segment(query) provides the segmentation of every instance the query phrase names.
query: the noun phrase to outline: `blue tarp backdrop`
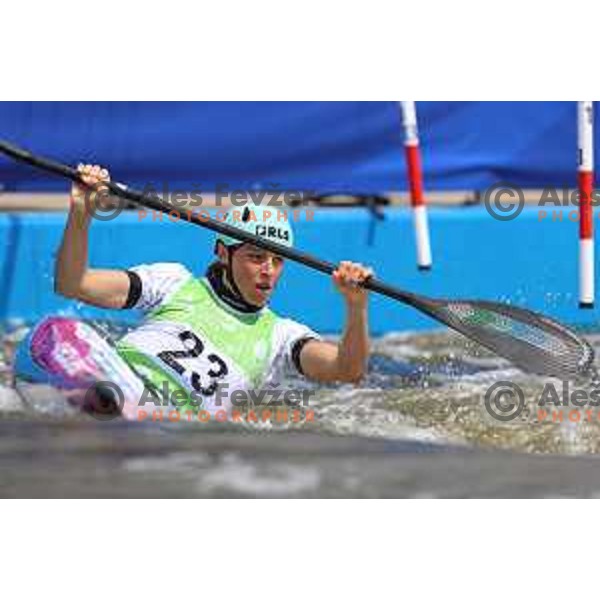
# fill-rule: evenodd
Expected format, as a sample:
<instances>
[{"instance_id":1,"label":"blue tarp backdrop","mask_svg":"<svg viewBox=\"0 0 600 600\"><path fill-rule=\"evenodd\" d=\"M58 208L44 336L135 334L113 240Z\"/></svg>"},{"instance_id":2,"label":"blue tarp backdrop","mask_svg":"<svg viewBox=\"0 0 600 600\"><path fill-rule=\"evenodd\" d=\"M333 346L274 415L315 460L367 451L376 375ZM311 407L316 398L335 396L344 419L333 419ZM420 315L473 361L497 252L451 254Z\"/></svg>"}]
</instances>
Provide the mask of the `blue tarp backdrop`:
<instances>
[{"instance_id":1,"label":"blue tarp backdrop","mask_svg":"<svg viewBox=\"0 0 600 600\"><path fill-rule=\"evenodd\" d=\"M1 102L0 107L0 137L34 151L71 163L94 161L110 167L115 179L138 187L168 181L172 186L211 188L220 183L238 188L263 187L273 184L289 189L367 192L407 189L399 105L393 102ZM576 102L417 102L422 143L426 189L482 189L502 179L528 187L576 185ZM66 183L0 157L0 184L8 191L63 190Z\"/></svg>"}]
</instances>

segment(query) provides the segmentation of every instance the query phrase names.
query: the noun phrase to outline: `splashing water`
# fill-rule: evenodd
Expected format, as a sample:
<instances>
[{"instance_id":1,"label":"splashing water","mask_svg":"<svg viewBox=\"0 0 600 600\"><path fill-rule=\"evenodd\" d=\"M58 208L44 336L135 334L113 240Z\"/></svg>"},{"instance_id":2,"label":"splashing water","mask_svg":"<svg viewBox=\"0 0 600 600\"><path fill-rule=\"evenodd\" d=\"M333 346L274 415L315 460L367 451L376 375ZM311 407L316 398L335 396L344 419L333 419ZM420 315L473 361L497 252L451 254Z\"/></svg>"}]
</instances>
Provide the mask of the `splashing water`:
<instances>
[{"instance_id":1,"label":"splashing water","mask_svg":"<svg viewBox=\"0 0 600 600\"><path fill-rule=\"evenodd\" d=\"M15 473L30 473L15 489L46 494L66 495L71 484L84 495L115 495L114 478L123 478L123 495L260 496L376 496L503 495L497 488L499 472L512 482L508 495L531 494L531 468L544 472L537 495L570 495L569 478L577 478L578 468L559 457L553 459L554 468L530 465L525 454L592 455L600 452L600 421L540 418L537 401L550 380L525 374L457 334L444 332L427 334L391 333L374 342L368 377L360 386L341 385L315 386L299 379L287 382L288 388L308 387L312 392L309 409L314 411L314 420L297 423L264 422L206 426L196 423L163 424L97 423L69 406L59 391L38 386L24 398L10 388L10 337L6 333L0 354L0 425ZM520 386L526 399L520 417L506 421L496 420L485 407L485 395L492 385L508 380ZM49 486L41 466L48 460L59 461L69 474L62 487L56 482ZM90 459L96 464L97 487L81 488L67 479L90 465ZM600 483L587 474L583 483L589 482L588 495L597 495ZM113 338L121 332L114 325L101 324L100 328ZM495 471L484 477L482 465L493 461ZM588 337L593 346L600 345L600 336ZM29 459L38 452L39 470ZM149 493L144 486L149 477L154 482ZM506 450L521 453L521 458L503 454ZM66 453L65 444L77 451L73 455ZM391 455L403 455L399 464ZM589 467L582 463L581 474Z\"/></svg>"}]
</instances>

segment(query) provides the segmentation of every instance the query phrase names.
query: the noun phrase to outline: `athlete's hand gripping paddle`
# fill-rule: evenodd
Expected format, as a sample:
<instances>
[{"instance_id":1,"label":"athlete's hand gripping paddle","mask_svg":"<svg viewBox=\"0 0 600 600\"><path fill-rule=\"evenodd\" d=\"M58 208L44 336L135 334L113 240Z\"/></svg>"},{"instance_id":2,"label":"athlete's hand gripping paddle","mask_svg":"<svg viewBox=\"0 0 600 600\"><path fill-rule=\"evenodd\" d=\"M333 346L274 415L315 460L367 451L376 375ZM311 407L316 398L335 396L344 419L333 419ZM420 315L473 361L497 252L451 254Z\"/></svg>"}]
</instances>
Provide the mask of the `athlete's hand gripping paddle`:
<instances>
[{"instance_id":1,"label":"athlete's hand gripping paddle","mask_svg":"<svg viewBox=\"0 0 600 600\"><path fill-rule=\"evenodd\" d=\"M407 292L372 278L363 284L367 289L411 306L457 331L508 360L524 371L566 379L593 375L594 352L590 345L571 330L541 314L525 309L492 301L435 299ZM327 274L332 274L337 266L300 251L280 245L231 226L225 223L190 213L187 220L195 224L257 246ZM32 154L5 141L0 141L0 151L16 160L81 183L80 175L75 168ZM141 206L166 213L174 209L156 196L151 196L113 182L105 183L113 195L132 201Z\"/></svg>"}]
</instances>

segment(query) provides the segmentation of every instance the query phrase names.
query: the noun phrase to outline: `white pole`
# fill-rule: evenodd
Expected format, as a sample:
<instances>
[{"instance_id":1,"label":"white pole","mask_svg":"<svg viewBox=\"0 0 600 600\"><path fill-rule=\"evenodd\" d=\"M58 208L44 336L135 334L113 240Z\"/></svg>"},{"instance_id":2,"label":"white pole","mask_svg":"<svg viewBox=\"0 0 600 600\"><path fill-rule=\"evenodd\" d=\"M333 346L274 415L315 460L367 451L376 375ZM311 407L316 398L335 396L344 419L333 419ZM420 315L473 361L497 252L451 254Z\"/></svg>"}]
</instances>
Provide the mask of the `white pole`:
<instances>
[{"instance_id":1,"label":"white pole","mask_svg":"<svg viewBox=\"0 0 600 600\"><path fill-rule=\"evenodd\" d=\"M420 270L430 270L432 263L432 256L427 211L423 191L423 178L417 120L416 106L414 101L400 101L404 134L404 142L409 184L414 217L417 257L417 265Z\"/></svg>"},{"instance_id":2,"label":"white pole","mask_svg":"<svg viewBox=\"0 0 600 600\"><path fill-rule=\"evenodd\" d=\"M593 129L593 101L579 101L578 106L578 182L580 198L579 258L579 304L581 308L593 308L595 299L594 249L593 228L593 217L592 196L594 184Z\"/></svg>"}]
</instances>

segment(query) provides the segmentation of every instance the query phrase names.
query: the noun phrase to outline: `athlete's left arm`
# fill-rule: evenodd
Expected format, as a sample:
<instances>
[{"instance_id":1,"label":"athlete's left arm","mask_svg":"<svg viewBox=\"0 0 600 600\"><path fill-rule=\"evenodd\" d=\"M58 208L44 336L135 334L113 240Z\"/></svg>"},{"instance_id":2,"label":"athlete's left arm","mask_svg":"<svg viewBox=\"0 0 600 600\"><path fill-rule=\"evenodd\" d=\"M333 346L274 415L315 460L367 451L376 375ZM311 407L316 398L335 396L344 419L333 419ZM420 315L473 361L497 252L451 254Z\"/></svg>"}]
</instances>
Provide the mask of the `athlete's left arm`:
<instances>
[{"instance_id":1,"label":"athlete's left arm","mask_svg":"<svg viewBox=\"0 0 600 600\"><path fill-rule=\"evenodd\" d=\"M360 264L342 261L333 275L333 282L344 298L346 307L346 320L343 334L338 344L314 340L307 342L302 348L299 359L304 376L319 382L343 382L358 383L366 374L369 351L368 316L367 311L368 291L357 285L372 276L372 271Z\"/></svg>"}]
</instances>

